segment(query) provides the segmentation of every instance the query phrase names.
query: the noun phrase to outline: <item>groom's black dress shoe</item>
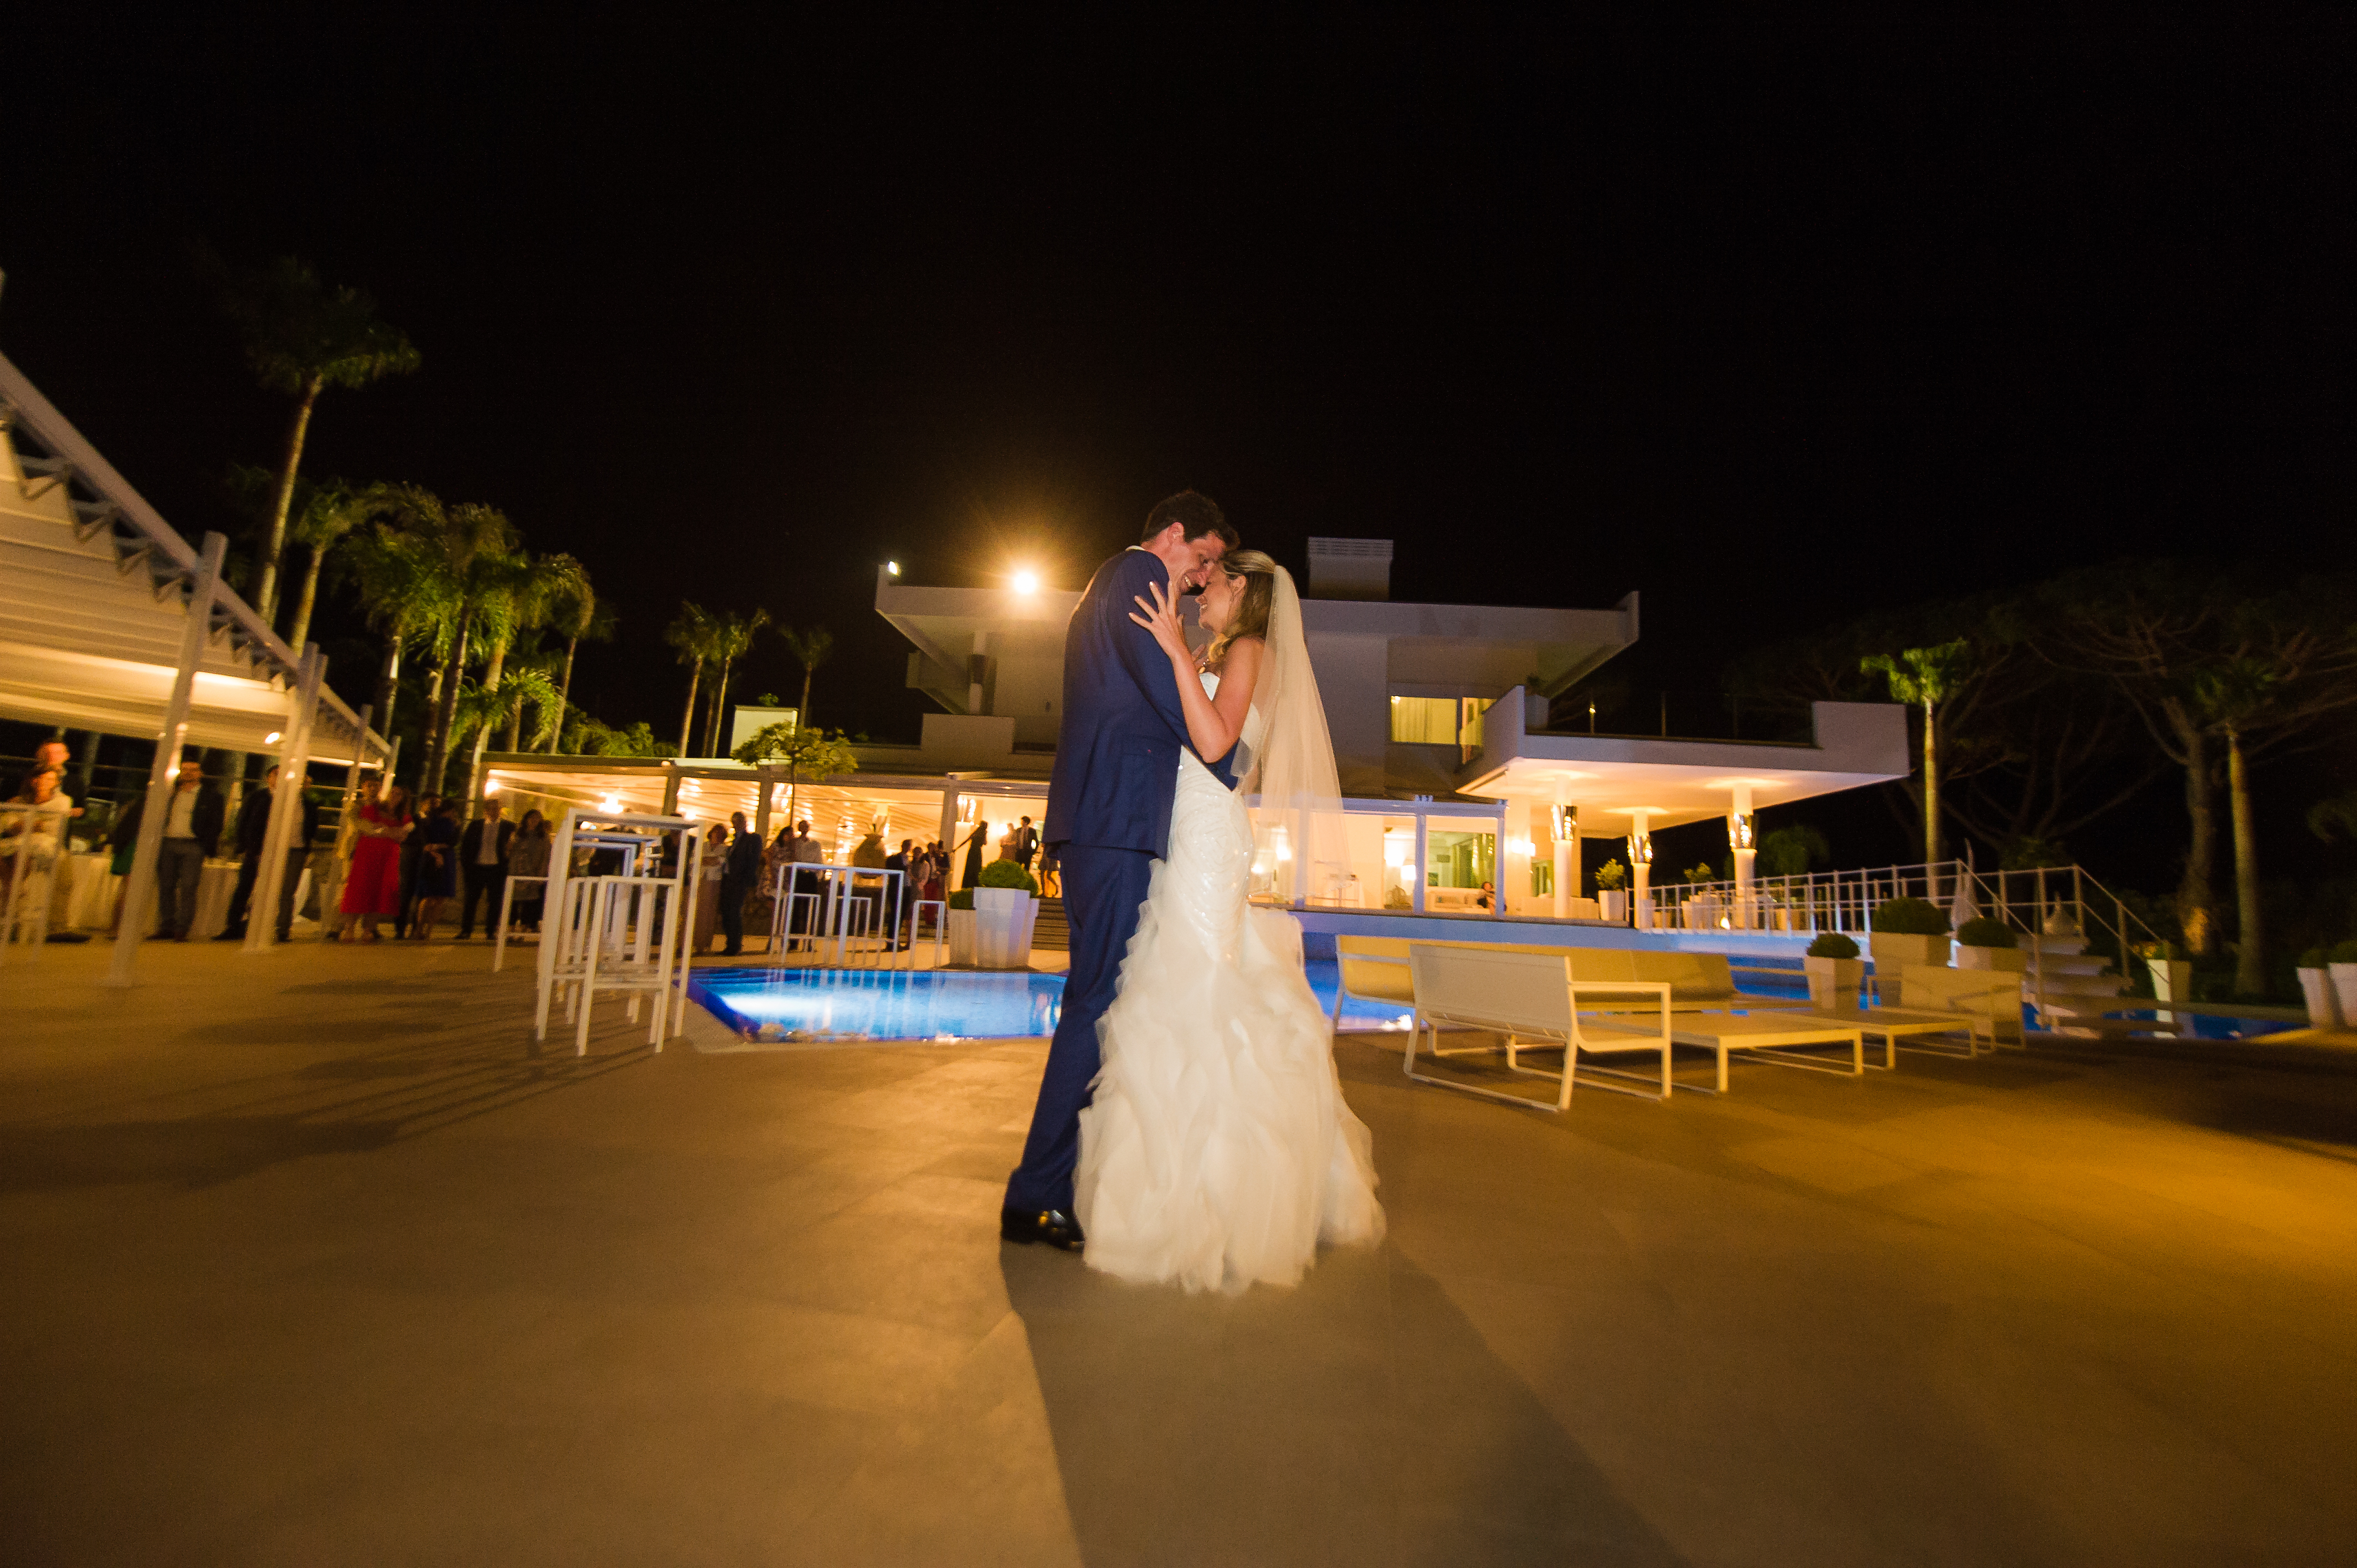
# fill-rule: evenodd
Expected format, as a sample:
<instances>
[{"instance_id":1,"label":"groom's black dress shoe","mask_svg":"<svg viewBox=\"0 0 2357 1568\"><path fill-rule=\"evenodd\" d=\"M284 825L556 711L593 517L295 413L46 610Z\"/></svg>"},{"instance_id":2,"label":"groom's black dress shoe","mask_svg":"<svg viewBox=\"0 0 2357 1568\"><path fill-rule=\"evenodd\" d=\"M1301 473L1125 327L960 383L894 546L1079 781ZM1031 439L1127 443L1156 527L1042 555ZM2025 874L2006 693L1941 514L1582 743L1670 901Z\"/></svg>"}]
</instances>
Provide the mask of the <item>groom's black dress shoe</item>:
<instances>
[{"instance_id":1,"label":"groom's black dress shoe","mask_svg":"<svg viewBox=\"0 0 2357 1568\"><path fill-rule=\"evenodd\" d=\"M1002 1237L1007 1240L1024 1244L1041 1242L1067 1251L1079 1251L1084 1247L1084 1237L1077 1219L1068 1212L1055 1209L1029 1211L1008 1208L1002 1209L1001 1224Z\"/></svg>"}]
</instances>

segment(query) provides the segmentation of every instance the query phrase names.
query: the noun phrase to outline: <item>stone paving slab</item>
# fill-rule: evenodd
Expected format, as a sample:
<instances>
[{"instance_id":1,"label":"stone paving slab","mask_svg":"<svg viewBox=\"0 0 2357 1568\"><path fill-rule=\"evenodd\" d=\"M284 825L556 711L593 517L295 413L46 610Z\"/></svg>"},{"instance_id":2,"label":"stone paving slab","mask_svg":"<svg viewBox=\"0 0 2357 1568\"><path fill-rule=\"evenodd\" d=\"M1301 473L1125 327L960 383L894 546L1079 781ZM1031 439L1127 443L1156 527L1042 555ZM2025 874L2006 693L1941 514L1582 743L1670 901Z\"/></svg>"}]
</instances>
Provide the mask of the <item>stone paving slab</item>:
<instances>
[{"instance_id":1,"label":"stone paving slab","mask_svg":"<svg viewBox=\"0 0 2357 1568\"><path fill-rule=\"evenodd\" d=\"M1557 1118L1409 1085L1376 1036L1338 1047L1348 1097L1373 1129L1393 1232L1380 1249L1328 1253L1301 1287L1209 1299L1105 1281L1067 1256L1001 1245L994 1217L1045 1047L1035 1041L745 1050L708 1017L659 1056L609 1007L586 1059L529 1046L530 970L490 975L488 950L443 942L413 947L148 948L132 994L102 992L102 942L0 970L14 1027L0 1047L1 1562L242 1563L2342 1563L2356 1559L2357 1090L2346 1073L2113 1053L2095 1041L1969 1062L1919 1057L1860 1081L1749 1067L1733 1098L1583 1096Z\"/></svg>"}]
</instances>

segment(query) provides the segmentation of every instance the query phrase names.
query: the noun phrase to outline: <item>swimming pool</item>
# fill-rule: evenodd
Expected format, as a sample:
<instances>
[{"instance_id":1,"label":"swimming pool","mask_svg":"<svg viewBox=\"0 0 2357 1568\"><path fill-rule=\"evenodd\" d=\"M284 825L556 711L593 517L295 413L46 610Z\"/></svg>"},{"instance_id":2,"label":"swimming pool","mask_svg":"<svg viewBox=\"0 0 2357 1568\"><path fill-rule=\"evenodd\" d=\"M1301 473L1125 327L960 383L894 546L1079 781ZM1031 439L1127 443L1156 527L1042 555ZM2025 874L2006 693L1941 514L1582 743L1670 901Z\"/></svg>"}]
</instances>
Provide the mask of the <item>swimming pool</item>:
<instances>
[{"instance_id":1,"label":"swimming pool","mask_svg":"<svg viewBox=\"0 0 2357 1568\"><path fill-rule=\"evenodd\" d=\"M695 970L689 987L693 998L739 1034L764 1039L830 1041L1043 1037L1052 1034L1060 1008L1063 976L1026 972L845 971L823 969L710 968ZM1405 1029L1407 1010L1352 1000L1340 1022L1345 1030ZM1305 970L1321 1005L1331 1013L1338 970L1332 960L1311 960Z\"/></svg>"}]
</instances>

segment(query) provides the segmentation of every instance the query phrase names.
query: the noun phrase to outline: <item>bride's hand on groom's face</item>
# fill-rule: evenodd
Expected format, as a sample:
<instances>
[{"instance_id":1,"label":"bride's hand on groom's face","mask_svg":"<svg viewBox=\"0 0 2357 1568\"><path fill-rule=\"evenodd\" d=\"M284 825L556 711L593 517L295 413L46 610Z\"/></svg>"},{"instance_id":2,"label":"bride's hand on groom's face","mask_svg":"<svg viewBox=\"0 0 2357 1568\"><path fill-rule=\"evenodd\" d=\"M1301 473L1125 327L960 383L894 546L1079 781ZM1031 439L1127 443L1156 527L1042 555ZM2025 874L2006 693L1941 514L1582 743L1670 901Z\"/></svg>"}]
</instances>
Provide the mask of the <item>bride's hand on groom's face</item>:
<instances>
[{"instance_id":1,"label":"bride's hand on groom's face","mask_svg":"<svg viewBox=\"0 0 2357 1568\"><path fill-rule=\"evenodd\" d=\"M1180 661L1191 661L1192 655L1187 645L1185 635L1178 619L1176 595L1166 596L1160 584L1149 583L1150 602L1144 595L1134 597L1143 615L1133 611L1128 618L1150 631L1164 650Z\"/></svg>"}]
</instances>

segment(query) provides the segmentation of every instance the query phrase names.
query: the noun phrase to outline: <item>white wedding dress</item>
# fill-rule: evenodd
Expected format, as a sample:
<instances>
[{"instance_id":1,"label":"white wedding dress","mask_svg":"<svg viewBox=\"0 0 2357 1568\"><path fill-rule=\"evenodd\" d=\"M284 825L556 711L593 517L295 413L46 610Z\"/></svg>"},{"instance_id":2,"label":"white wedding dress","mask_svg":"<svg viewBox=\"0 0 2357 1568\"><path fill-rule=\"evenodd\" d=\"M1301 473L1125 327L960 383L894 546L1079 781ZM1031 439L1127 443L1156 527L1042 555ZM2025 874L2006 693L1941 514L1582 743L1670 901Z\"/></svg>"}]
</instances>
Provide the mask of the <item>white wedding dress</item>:
<instances>
[{"instance_id":1,"label":"white wedding dress","mask_svg":"<svg viewBox=\"0 0 2357 1568\"><path fill-rule=\"evenodd\" d=\"M1117 995L1099 1024L1102 1061L1092 1106L1082 1111L1075 1197L1088 1265L1135 1282L1177 1282L1189 1291L1298 1282L1319 1245L1375 1242L1384 1232L1368 1131L1343 1101L1332 1059L1330 1025L1303 974L1300 925L1288 914L1247 904L1254 842L1244 804L1191 754L1181 752L1167 854L1151 868L1150 892L1121 970ZM1243 740L1254 748L1265 726L1257 707L1249 714Z\"/></svg>"}]
</instances>

